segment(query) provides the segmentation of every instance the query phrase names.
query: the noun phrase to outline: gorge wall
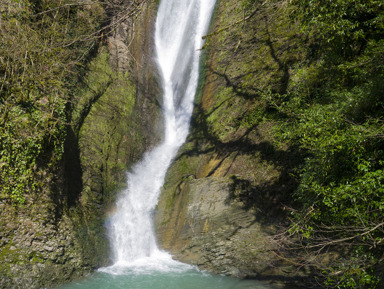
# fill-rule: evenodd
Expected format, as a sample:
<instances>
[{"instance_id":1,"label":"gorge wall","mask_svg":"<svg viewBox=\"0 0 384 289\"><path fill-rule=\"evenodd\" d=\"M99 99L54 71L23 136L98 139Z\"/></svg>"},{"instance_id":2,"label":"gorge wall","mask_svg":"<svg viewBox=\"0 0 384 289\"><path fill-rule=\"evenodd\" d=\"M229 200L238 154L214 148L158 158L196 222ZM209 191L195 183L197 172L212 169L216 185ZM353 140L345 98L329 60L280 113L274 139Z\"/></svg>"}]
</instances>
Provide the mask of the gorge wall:
<instances>
[{"instance_id":1,"label":"gorge wall","mask_svg":"<svg viewBox=\"0 0 384 289\"><path fill-rule=\"evenodd\" d=\"M383 95L384 51L382 42L384 6L378 1L345 2L305 1L272 1L243 0L239 1L219 1L210 34L206 36L205 53L190 135L168 172L155 216L157 233L160 245L182 261L194 264L209 271L237 276L284 280L288 283L296 283L301 289L320 285L326 288L383 288L383 247L379 245L384 240L382 211L384 179L383 170ZM312 285L300 283L313 281Z\"/></svg>"},{"instance_id":2,"label":"gorge wall","mask_svg":"<svg viewBox=\"0 0 384 289\"><path fill-rule=\"evenodd\" d=\"M286 15L275 7L256 2L248 5L248 1L232 2L219 1L205 48L201 78L190 135L169 171L155 216L156 226L160 245L182 261L198 265L205 270L239 277L274 276L286 276L295 269L270 252L277 252L278 244L274 243L272 236L285 226L284 205L297 184L290 174L300 159L292 148L282 143L275 143L272 121L264 121L261 113L263 104L256 96L261 89L285 90L288 79L288 63L295 57L289 39L295 37L295 30L285 24L280 25ZM124 187L125 172L131 163L139 159L142 153L159 139L157 126L161 126L158 110L160 104L157 70L153 62L153 23L157 4L153 1L142 1L140 11L137 15L122 22L110 35L102 36L100 44L87 63L87 67L81 75L70 102L69 119L72 125L68 127L63 158L51 179L45 177L47 192L30 201L22 209L2 203L2 223L1 286L9 288L34 288L67 281L108 263L109 252L103 224L106 215L112 209L116 193ZM109 15L111 24L122 17L121 13ZM257 11L249 17L247 9Z\"/></svg>"},{"instance_id":3,"label":"gorge wall","mask_svg":"<svg viewBox=\"0 0 384 289\"><path fill-rule=\"evenodd\" d=\"M43 160L40 165L43 191L35 189L24 193L23 204L9 202L3 190L0 202L1 217L0 226L0 288L44 288L82 276L98 267L109 265L109 248L104 226L105 216L112 210L116 194L125 184L125 173L133 162L137 161L143 152L158 140L156 124L161 125L158 103L159 91L157 83L156 66L153 62L153 27L157 4L153 1L143 1L134 4L127 2L116 10L105 8L106 17L103 13L103 7L93 4L89 9L85 5L85 12L96 13L97 10L101 14L88 16L90 22L95 17L108 19L108 23L116 23L116 29L96 39L100 40L89 54L85 69L78 73L76 83L67 105L68 121L71 125L67 126L63 157L54 167ZM29 7L5 2L3 16L11 10L16 15ZM133 10L132 16L123 14ZM81 9L78 13L84 13Z\"/></svg>"},{"instance_id":4,"label":"gorge wall","mask_svg":"<svg viewBox=\"0 0 384 289\"><path fill-rule=\"evenodd\" d=\"M305 288L306 276L315 276L322 286L349 288L383 288L384 200L383 141L384 13L383 1L320 1L314 6L311 1L260 0L219 1L204 47L200 80L189 137L180 150L168 172L155 214L155 224L159 245L173 254L177 259L215 273L296 283ZM125 186L125 172L143 153L160 139L159 88L156 66L153 62L153 24L158 1L105 1L106 6L91 0L78 7L68 0L0 0L0 288L38 288L68 281L109 263L108 245L103 225L106 216L112 211L116 193Z\"/></svg>"},{"instance_id":5,"label":"gorge wall","mask_svg":"<svg viewBox=\"0 0 384 289\"><path fill-rule=\"evenodd\" d=\"M259 94L263 90L283 91L287 89L290 73L289 63L294 62L299 53L296 45L298 37L294 24L289 24L282 3L268 4L254 1L247 7L247 1L218 1L216 12L204 50L203 69L192 122L192 131L168 172L155 216L156 228L160 246L169 251L179 260L196 265L205 270L240 277L278 278L295 279L295 266L283 260L278 254L281 245L273 237L283 230L287 223L285 207L290 204L290 196L298 184L291 175L301 158L296 149L276 140L273 132L274 122L263 117L264 105Z\"/></svg>"}]
</instances>

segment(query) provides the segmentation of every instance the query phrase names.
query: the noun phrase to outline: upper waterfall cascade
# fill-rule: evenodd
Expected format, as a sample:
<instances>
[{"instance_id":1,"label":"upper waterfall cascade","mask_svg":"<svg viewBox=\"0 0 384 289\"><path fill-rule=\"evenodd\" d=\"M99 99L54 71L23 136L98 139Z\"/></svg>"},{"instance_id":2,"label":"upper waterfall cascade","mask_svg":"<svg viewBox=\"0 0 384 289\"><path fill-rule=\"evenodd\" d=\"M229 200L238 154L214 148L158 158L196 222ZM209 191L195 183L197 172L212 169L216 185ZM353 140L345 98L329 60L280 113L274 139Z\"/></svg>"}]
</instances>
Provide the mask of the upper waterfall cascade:
<instances>
[{"instance_id":1,"label":"upper waterfall cascade","mask_svg":"<svg viewBox=\"0 0 384 289\"><path fill-rule=\"evenodd\" d=\"M107 227L112 249L114 264L120 266L127 266L145 259L167 258L168 254L159 250L157 246L152 221L152 217L168 167L187 137L199 75L199 62L200 50L203 44L202 37L206 32L216 0L161 0L156 21L155 41L157 62L162 79L163 95L164 133L163 142L151 151L146 153L141 162L137 163L127 175L127 188L121 195L116 204L117 208L115 214L109 219Z\"/></svg>"}]
</instances>

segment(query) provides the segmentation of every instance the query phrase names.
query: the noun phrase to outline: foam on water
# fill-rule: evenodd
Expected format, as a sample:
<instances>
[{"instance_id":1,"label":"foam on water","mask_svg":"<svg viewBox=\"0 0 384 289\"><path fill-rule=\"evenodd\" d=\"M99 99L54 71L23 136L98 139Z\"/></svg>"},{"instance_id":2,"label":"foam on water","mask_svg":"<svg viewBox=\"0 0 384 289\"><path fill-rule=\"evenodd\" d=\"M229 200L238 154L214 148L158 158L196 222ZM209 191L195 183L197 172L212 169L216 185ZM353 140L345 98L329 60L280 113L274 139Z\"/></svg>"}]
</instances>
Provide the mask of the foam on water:
<instances>
[{"instance_id":1,"label":"foam on water","mask_svg":"<svg viewBox=\"0 0 384 289\"><path fill-rule=\"evenodd\" d=\"M154 256L145 257L129 262L119 262L109 267L101 268L97 271L116 275L149 275L161 273L183 273L189 270L195 270L197 269L193 266L186 264L173 260L169 254L165 252L160 251Z\"/></svg>"}]
</instances>

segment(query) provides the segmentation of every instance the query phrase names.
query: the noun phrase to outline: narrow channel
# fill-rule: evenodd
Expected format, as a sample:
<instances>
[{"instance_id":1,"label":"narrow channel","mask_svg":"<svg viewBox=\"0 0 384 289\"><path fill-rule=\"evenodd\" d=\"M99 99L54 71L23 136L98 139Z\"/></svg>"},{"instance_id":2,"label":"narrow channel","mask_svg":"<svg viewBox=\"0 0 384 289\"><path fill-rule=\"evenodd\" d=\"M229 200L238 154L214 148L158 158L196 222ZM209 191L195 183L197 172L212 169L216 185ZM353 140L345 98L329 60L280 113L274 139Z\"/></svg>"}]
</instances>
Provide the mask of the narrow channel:
<instances>
[{"instance_id":1,"label":"narrow channel","mask_svg":"<svg viewBox=\"0 0 384 289\"><path fill-rule=\"evenodd\" d=\"M162 79L163 97L164 138L162 143L145 155L141 162L134 166L127 179L127 188L122 194L117 203L117 211L110 219L107 226L115 264L107 270L111 271L122 266L134 266L139 263L143 265L144 259L152 264L157 261L161 263L163 259L168 257L166 253L159 250L157 246L152 223L152 217L168 167L187 136L193 107L193 102L198 80L199 62L199 50L202 45L202 37L207 28L215 0L195 0L191 1L169 0L163 0L160 4L156 21L155 40L157 61Z\"/></svg>"},{"instance_id":2,"label":"narrow channel","mask_svg":"<svg viewBox=\"0 0 384 289\"><path fill-rule=\"evenodd\" d=\"M83 280L59 287L60 289L95 288L179 289L196 288L253 288L264 289L273 287L254 281L237 279L228 277L209 274L199 271L196 267L174 261L170 255L157 247L154 231L152 217L168 167L187 137L198 80L200 48L203 44L202 36L206 33L216 0L162 0L159 7L156 22L155 40L157 61L162 78L163 93L164 141L151 151L146 153L141 161L128 173L127 188L121 195L116 204L117 208L116 213L106 222L112 251L113 266L100 269Z\"/></svg>"}]
</instances>

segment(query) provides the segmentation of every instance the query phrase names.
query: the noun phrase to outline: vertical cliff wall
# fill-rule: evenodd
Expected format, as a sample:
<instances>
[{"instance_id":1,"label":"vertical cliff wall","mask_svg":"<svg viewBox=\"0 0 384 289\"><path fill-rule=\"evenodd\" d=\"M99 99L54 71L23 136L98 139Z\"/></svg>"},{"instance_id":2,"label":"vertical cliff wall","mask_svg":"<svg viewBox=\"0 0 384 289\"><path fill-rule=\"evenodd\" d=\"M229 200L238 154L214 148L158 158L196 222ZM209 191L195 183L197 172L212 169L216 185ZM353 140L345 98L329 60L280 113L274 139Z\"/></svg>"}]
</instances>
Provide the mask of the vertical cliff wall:
<instances>
[{"instance_id":1,"label":"vertical cliff wall","mask_svg":"<svg viewBox=\"0 0 384 289\"><path fill-rule=\"evenodd\" d=\"M197 265L204 270L241 277L252 277L275 278L288 275L296 269L276 256L280 246L272 238L286 225L284 204L289 204L290 195L296 187L296 181L289 175L301 159L294 148L275 140L273 132L274 123L263 117L264 105L258 93L263 90L285 91L289 78L289 65L298 55L294 40L298 38L295 26L287 21L287 12L277 3L264 4L259 1L219 1L205 48L200 89L197 96L191 132L186 143L181 149L168 173L155 216L157 233L161 247L171 252L179 260Z\"/></svg>"},{"instance_id":2,"label":"vertical cliff wall","mask_svg":"<svg viewBox=\"0 0 384 289\"><path fill-rule=\"evenodd\" d=\"M246 277L281 278L289 282L306 275L317 276L313 286L356 288L383 288L382 265L383 216L382 212L383 164L383 103L382 99L383 71L383 5L377 1L365 1L351 5L345 1L330 2L286 1L241 0L237 1L219 1L210 34L206 36L204 68L201 75L201 88L198 93L191 132L187 141L180 151L168 173L156 214L156 227L160 245L174 254L176 258L214 272ZM308 288L313 285L302 285L298 288Z\"/></svg>"},{"instance_id":3,"label":"vertical cliff wall","mask_svg":"<svg viewBox=\"0 0 384 289\"><path fill-rule=\"evenodd\" d=\"M36 165L42 168L42 191L32 189L23 205L11 205L1 198L0 207L1 212L0 231L0 288L41 288L68 281L109 263L109 248L103 225L109 210L113 210L113 202L117 192L125 185L125 172L138 157L160 138L156 133L156 124L162 125L158 112L158 87L156 83L156 67L153 62L152 40L154 20L157 4L153 1L142 1L133 3L137 6L129 17L123 13L129 12L133 4L129 1L123 5L105 8L107 23L113 24L111 32L95 36L95 41L98 45L93 44L93 50L84 52L84 55L89 55L84 68L78 71L76 84L71 90L66 109L68 115L63 157L59 164L45 169L45 160ZM95 6L90 6L87 11L95 12Z\"/></svg>"}]
</instances>

